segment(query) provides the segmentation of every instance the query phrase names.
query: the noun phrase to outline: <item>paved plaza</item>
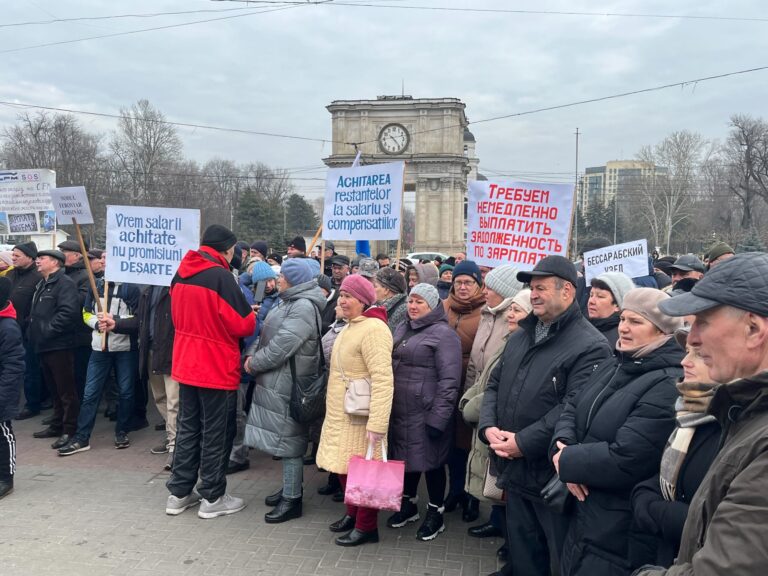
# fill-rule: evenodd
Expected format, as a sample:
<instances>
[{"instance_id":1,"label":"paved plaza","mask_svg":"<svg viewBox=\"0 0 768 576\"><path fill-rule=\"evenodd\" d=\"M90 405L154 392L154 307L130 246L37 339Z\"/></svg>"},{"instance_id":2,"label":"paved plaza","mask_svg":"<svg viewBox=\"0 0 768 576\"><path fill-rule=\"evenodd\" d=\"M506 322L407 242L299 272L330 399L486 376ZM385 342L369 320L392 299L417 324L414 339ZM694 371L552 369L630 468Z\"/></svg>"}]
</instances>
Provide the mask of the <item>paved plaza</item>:
<instances>
[{"instance_id":1,"label":"paved plaza","mask_svg":"<svg viewBox=\"0 0 768 576\"><path fill-rule=\"evenodd\" d=\"M150 448L160 442L163 434L150 427L131 434L131 447L122 451L113 448L113 424L99 414L90 451L61 458L50 447L51 440L33 439L32 432L42 429L41 416L13 424L17 435L18 463L14 492L0 502L0 576L177 575L243 576L302 575L335 576L369 575L472 576L488 574L498 569L495 552L502 542L498 539L477 540L468 536L459 511L446 515L446 531L430 543L420 542L414 536L419 523L397 530L387 529L384 521L389 512L380 514L380 542L355 548L338 548L326 526L343 515L344 506L316 493L327 477L313 466L305 467L304 517L281 524L269 525L264 522L264 497L278 489L281 479L280 463L252 450L250 470L229 476L228 492L244 498L249 506L239 514L208 520L198 519L195 508L173 518L164 514L168 473L162 471L165 455L151 455ZM481 507L481 520L487 517L488 507ZM419 506L425 507L423 495Z\"/></svg>"}]
</instances>

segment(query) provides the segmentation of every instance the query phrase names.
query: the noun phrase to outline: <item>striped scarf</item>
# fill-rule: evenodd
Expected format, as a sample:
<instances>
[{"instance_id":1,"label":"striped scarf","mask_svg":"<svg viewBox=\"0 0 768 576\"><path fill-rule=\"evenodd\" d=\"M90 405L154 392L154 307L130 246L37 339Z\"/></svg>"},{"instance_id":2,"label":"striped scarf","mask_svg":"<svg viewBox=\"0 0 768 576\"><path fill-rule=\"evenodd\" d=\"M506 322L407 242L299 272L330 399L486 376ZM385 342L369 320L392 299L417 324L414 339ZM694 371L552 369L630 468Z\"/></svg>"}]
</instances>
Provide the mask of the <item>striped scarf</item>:
<instances>
[{"instance_id":1,"label":"striped scarf","mask_svg":"<svg viewBox=\"0 0 768 576\"><path fill-rule=\"evenodd\" d=\"M668 440L662 456L660 471L660 484L662 495L666 501L675 501L677 482L681 469L697 427L716 420L714 416L707 414L707 410L714 393L715 383L679 382L677 387L681 395L677 400L675 405L676 413L676 427Z\"/></svg>"}]
</instances>

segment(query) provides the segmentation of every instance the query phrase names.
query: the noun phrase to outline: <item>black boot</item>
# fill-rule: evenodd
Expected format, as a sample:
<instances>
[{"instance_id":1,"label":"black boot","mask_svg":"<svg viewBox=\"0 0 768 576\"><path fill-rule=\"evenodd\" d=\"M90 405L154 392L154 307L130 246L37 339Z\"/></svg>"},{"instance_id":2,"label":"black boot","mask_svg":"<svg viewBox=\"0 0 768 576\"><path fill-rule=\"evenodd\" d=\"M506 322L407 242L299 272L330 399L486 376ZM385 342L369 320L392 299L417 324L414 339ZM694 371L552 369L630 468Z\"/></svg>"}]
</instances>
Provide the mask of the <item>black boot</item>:
<instances>
[{"instance_id":1,"label":"black boot","mask_svg":"<svg viewBox=\"0 0 768 576\"><path fill-rule=\"evenodd\" d=\"M429 541L437 537L445 528L443 517L444 507L431 504L428 504L426 516L424 521L417 531L417 539L424 541Z\"/></svg>"},{"instance_id":2,"label":"black boot","mask_svg":"<svg viewBox=\"0 0 768 576\"><path fill-rule=\"evenodd\" d=\"M347 534L336 539L335 542L338 546L351 547L356 546L370 542L375 543L379 541L379 537L378 530L376 529L366 532L361 531L355 528Z\"/></svg>"},{"instance_id":3,"label":"black boot","mask_svg":"<svg viewBox=\"0 0 768 576\"><path fill-rule=\"evenodd\" d=\"M268 495L265 499L265 505L268 506L273 507L277 506L282 498L282 488L275 493Z\"/></svg>"},{"instance_id":4,"label":"black boot","mask_svg":"<svg viewBox=\"0 0 768 576\"><path fill-rule=\"evenodd\" d=\"M272 511L266 514L265 515L265 522L272 524L281 523L302 516L302 497L290 499L283 497Z\"/></svg>"},{"instance_id":5,"label":"black boot","mask_svg":"<svg viewBox=\"0 0 768 576\"><path fill-rule=\"evenodd\" d=\"M468 496L467 502L465 506L463 511L462 518L464 522L473 522L478 519L479 515L479 500L472 496Z\"/></svg>"},{"instance_id":6,"label":"black boot","mask_svg":"<svg viewBox=\"0 0 768 576\"><path fill-rule=\"evenodd\" d=\"M336 533L348 532L354 528L355 522L355 517L350 516L345 514L342 518L335 522L329 525L329 531Z\"/></svg>"},{"instance_id":7,"label":"black boot","mask_svg":"<svg viewBox=\"0 0 768 576\"><path fill-rule=\"evenodd\" d=\"M328 480L326 485L321 487L317 490L318 494L326 496L335 494L341 489L341 485L337 474L333 473L329 473Z\"/></svg>"},{"instance_id":8,"label":"black boot","mask_svg":"<svg viewBox=\"0 0 768 576\"><path fill-rule=\"evenodd\" d=\"M13 491L13 479L12 479L5 481L6 480L0 481L0 499L1 499L9 494Z\"/></svg>"},{"instance_id":9,"label":"black boot","mask_svg":"<svg viewBox=\"0 0 768 576\"><path fill-rule=\"evenodd\" d=\"M449 493L445 500L444 506L445 508L445 512L448 513L453 512L458 506L465 507L468 494L465 492L460 492L456 493Z\"/></svg>"},{"instance_id":10,"label":"black boot","mask_svg":"<svg viewBox=\"0 0 768 576\"><path fill-rule=\"evenodd\" d=\"M419 512L416 503L418 501L418 497L403 496L401 502L401 507L399 511L390 516L387 520L387 526L391 528L400 528L405 526L410 522L415 522L419 520Z\"/></svg>"}]
</instances>

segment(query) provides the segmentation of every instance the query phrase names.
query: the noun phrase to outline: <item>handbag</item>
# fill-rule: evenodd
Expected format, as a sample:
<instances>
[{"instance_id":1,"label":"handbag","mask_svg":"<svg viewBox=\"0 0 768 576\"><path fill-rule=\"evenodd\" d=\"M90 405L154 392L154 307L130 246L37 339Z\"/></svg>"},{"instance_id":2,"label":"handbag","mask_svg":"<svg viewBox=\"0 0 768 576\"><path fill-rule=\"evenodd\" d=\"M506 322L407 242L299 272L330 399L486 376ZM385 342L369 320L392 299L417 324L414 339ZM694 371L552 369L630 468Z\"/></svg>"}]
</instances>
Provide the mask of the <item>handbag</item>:
<instances>
[{"instance_id":1,"label":"handbag","mask_svg":"<svg viewBox=\"0 0 768 576\"><path fill-rule=\"evenodd\" d=\"M541 491L541 496L546 504L554 511L561 514L567 514L572 504L574 498L568 489L565 483L560 480L559 476L555 473L545 486Z\"/></svg>"},{"instance_id":2,"label":"handbag","mask_svg":"<svg viewBox=\"0 0 768 576\"><path fill-rule=\"evenodd\" d=\"M504 490L496 486L497 476L491 471L491 463L489 458L486 464L483 487L482 492L483 496L491 500L500 502L504 501Z\"/></svg>"},{"instance_id":3,"label":"handbag","mask_svg":"<svg viewBox=\"0 0 768 576\"><path fill-rule=\"evenodd\" d=\"M373 460L373 444L369 443L365 458L355 455L350 458L348 468L344 502L351 505L373 509L399 511L402 503L405 467L405 461L387 461L386 448L382 442L382 461Z\"/></svg>"},{"instance_id":4,"label":"handbag","mask_svg":"<svg viewBox=\"0 0 768 576\"><path fill-rule=\"evenodd\" d=\"M338 362L342 380L345 384L346 389L344 400L344 412L349 415L368 417L370 412L371 392L371 381L370 377L357 378L351 379L347 378L342 367L342 362Z\"/></svg>"},{"instance_id":5,"label":"handbag","mask_svg":"<svg viewBox=\"0 0 768 576\"><path fill-rule=\"evenodd\" d=\"M328 376L323 351L319 349L319 356L317 373L303 385L299 381L296 374L295 354L288 360L292 379L292 387L289 405L289 412L292 419L299 423L304 424L310 423L322 417L325 411L326 396ZM319 321L318 323L318 335L319 333Z\"/></svg>"}]
</instances>

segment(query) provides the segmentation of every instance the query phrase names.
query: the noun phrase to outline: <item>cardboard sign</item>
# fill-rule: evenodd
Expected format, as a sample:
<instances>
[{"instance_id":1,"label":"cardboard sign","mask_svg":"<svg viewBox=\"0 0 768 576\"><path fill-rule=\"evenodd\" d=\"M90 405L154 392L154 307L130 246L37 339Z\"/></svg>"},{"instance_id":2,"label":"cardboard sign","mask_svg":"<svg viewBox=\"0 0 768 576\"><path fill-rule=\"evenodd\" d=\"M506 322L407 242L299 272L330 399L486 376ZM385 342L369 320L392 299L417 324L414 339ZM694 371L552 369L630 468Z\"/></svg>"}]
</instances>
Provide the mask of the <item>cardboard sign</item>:
<instances>
[{"instance_id":1,"label":"cardboard sign","mask_svg":"<svg viewBox=\"0 0 768 576\"><path fill-rule=\"evenodd\" d=\"M550 255L565 255L567 250L575 186L567 184L489 181L469 181L468 206L467 256L478 264L493 267L511 263L520 270L530 270L543 258Z\"/></svg>"},{"instance_id":2,"label":"cardboard sign","mask_svg":"<svg viewBox=\"0 0 768 576\"><path fill-rule=\"evenodd\" d=\"M42 232L51 232L54 228L50 190L56 186L56 175L54 171L45 169L29 169L25 170L0 170L0 234L26 234Z\"/></svg>"},{"instance_id":3,"label":"cardboard sign","mask_svg":"<svg viewBox=\"0 0 768 576\"><path fill-rule=\"evenodd\" d=\"M333 169L328 170L323 221L322 238L328 240L390 240L399 238L401 229L401 213L405 162L392 163Z\"/></svg>"},{"instance_id":4,"label":"cardboard sign","mask_svg":"<svg viewBox=\"0 0 768 576\"><path fill-rule=\"evenodd\" d=\"M105 278L112 282L125 282L163 286L169 286L181 260L187 251L198 248L200 235L200 210L126 206L111 206L107 207L106 234L106 259Z\"/></svg>"},{"instance_id":5,"label":"cardboard sign","mask_svg":"<svg viewBox=\"0 0 768 576\"><path fill-rule=\"evenodd\" d=\"M609 246L584 253L585 280L588 284L594 278L605 272L622 272L631 278L649 275L647 243L646 239L635 241Z\"/></svg>"},{"instance_id":6,"label":"cardboard sign","mask_svg":"<svg viewBox=\"0 0 768 576\"><path fill-rule=\"evenodd\" d=\"M51 189L50 194L57 221L60 225L65 224L74 224L75 219L79 225L94 223L85 188L81 186L75 187L67 187Z\"/></svg>"}]
</instances>

